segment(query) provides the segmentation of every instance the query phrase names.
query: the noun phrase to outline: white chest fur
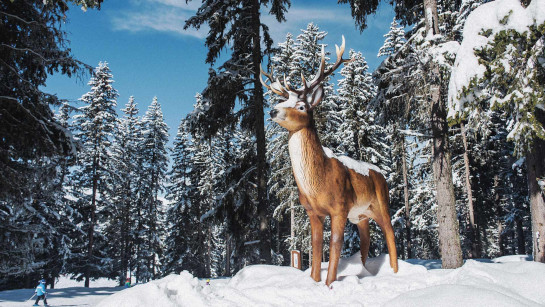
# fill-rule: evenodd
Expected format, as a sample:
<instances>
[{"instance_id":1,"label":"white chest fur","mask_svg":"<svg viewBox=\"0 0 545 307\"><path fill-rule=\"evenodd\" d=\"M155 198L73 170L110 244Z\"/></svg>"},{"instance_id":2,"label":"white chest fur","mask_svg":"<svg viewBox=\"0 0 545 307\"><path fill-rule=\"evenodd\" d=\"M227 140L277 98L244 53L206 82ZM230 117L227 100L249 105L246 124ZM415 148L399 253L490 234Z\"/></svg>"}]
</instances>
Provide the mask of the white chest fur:
<instances>
[{"instance_id":1,"label":"white chest fur","mask_svg":"<svg viewBox=\"0 0 545 307\"><path fill-rule=\"evenodd\" d=\"M304 146L301 135L300 133L296 133L291 136L288 144L291 162L295 178L299 188L307 195L311 195L313 191L311 184L309 171L305 161L308 157L306 155L304 151Z\"/></svg>"}]
</instances>

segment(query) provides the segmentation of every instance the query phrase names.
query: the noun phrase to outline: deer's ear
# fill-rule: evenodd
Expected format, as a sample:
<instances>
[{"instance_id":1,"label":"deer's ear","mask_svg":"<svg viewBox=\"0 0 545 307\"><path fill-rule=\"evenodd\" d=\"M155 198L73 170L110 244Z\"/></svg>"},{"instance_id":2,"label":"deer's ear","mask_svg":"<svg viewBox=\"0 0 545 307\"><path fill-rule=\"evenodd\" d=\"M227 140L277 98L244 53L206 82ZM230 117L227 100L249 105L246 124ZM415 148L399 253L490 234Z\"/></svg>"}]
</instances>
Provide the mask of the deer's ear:
<instances>
[{"instance_id":1,"label":"deer's ear","mask_svg":"<svg viewBox=\"0 0 545 307\"><path fill-rule=\"evenodd\" d=\"M310 107L310 110L314 109L321 101L324 95L323 85L319 85L319 86L315 88L311 95L307 96L307 102Z\"/></svg>"}]
</instances>

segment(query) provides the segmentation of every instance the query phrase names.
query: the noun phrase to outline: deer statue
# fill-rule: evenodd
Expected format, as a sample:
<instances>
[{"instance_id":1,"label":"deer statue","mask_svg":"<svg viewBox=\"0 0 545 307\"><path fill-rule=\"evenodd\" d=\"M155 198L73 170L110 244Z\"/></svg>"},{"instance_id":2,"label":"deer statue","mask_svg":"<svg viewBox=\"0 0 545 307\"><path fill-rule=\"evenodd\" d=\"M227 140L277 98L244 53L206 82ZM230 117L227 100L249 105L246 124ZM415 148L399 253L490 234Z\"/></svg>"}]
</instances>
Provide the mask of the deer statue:
<instances>
[{"instance_id":1,"label":"deer statue","mask_svg":"<svg viewBox=\"0 0 545 307\"><path fill-rule=\"evenodd\" d=\"M310 219L312 242L312 262L311 277L318 282L322 279L320 275L323 245L323 228L325 216L330 216L331 224L330 258L326 282L328 286L335 280L344 237L344 230L347 219L357 225L360 238L361 261L365 266L370 244L369 217L377 222L385 236L390 259L390 265L396 273L398 269L397 255L393 230L390 219L388 203L389 193L386 181L379 168L371 164L357 161L344 156L336 157L329 148L322 147L313 118L313 111L323 98L324 92L322 83L326 77L330 75L343 63L351 60L342 59L345 47L345 40L343 35L341 48L336 45L337 60L332 67L325 71L325 60L324 47L322 46L321 59L319 70L315 77L308 83L302 74L302 88L293 89L285 77L282 84L278 78L273 82L272 72L268 74L261 70L261 74L267 77L267 82L260 76L261 84L276 94L282 96L285 100L274 107L270 112L271 119L289 131L289 152L293 171L299 193L299 199Z\"/></svg>"}]
</instances>

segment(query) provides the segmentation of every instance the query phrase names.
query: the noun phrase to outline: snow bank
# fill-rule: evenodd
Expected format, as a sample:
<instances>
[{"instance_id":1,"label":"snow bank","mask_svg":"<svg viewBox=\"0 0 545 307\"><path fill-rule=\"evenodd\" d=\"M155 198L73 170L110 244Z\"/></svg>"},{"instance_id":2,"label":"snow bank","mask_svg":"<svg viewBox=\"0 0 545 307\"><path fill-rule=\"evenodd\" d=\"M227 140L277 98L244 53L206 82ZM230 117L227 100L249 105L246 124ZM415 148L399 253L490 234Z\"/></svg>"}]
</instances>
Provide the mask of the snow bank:
<instances>
[{"instance_id":1,"label":"snow bank","mask_svg":"<svg viewBox=\"0 0 545 307\"><path fill-rule=\"evenodd\" d=\"M368 260L366 267L361 266L359 253L351 257L340 260L338 278L329 289L323 282L314 282L310 277L310 271L303 272L293 268L264 265L248 266L231 279L212 280L209 286L185 272L121 291L103 300L98 306L104 307L115 306L309 306L329 306L333 305L356 306L513 306L543 306L545 302L545 292L543 288L545 281L545 264L521 261L501 263L485 263L469 260L460 268L453 270L427 270L424 266L412 264L399 260L399 273L394 274L389 265L388 254ZM322 280L327 276L327 263L322 263Z\"/></svg>"},{"instance_id":2,"label":"snow bank","mask_svg":"<svg viewBox=\"0 0 545 307\"><path fill-rule=\"evenodd\" d=\"M468 17L464 26L463 39L457 54L450 80L448 95L449 112L448 117L453 118L460 115L465 101L473 97L469 97L460 99L457 97L464 87L468 86L472 78L476 77L481 78L485 71L484 65L479 64L478 60L473 51L481 48L493 40L495 34L503 30L513 29L520 33L528 30L529 26L535 24L542 24L545 20L545 1L541 0L533 0L526 9L521 5L519 0L497 0L482 5L474 10ZM487 37L480 34L484 30L488 30L492 30L492 34ZM506 23L505 16L509 16Z\"/></svg>"}]
</instances>

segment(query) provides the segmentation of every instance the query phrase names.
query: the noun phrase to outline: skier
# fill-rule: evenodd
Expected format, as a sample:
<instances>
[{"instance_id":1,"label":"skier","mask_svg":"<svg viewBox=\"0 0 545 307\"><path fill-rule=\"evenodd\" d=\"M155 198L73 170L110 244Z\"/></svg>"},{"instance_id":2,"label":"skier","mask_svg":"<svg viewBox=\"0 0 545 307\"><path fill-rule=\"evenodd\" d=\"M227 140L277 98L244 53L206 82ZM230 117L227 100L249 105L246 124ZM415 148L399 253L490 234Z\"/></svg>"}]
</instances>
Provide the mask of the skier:
<instances>
[{"instance_id":1,"label":"skier","mask_svg":"<svg viewBox=\"0 0 545 307\"><path fill-rule=\"evenodd\" d=\"M125 288L130 288L131 286L131 282L130 278L128 278L126 279Z\"/></svg>"},{"instance_id":2,"label":"skier","mask_svg":"<svg viewBox=\"0 0 545 307\"><path fill-rule=\"evenodd\" d=\"M43 280L40 280L39 284L36 288L35 292L37 296L37 298L34 305L32 306L39 306L39 300L42 299L44 300L44 306L49 306L47 302L46 297L47 292L46 291L46 287L45 283L46 283L45 279L41 279Z\"/></svg>"}]
</instances>

